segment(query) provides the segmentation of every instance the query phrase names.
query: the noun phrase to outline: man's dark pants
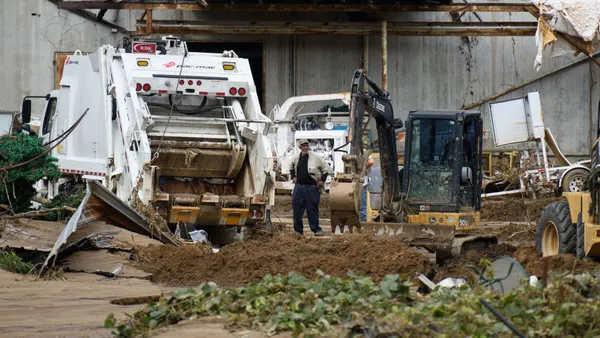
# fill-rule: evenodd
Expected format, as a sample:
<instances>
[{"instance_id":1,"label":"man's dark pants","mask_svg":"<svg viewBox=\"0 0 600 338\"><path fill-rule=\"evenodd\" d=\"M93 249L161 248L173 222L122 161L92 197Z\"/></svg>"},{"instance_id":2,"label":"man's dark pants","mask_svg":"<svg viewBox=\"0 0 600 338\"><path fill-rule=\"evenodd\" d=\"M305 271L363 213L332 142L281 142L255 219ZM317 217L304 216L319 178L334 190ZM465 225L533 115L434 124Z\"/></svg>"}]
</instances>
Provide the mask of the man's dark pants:
<instances>
[{"instance_id":1,"label":"man's dark pants","mask_svg":"<svg viewBox=\"0 0 600 338\"><path fill-rule=\"evenodd\" d=\"M293 219L294 223L294 230L303 235L303 223L302 218L306 209L310 229L315 233L323 230L319 225L318 207L320 202L320 190L315 186L306 186L299 184L295 184L292 196Z\"/></svg>"}]
</instances>

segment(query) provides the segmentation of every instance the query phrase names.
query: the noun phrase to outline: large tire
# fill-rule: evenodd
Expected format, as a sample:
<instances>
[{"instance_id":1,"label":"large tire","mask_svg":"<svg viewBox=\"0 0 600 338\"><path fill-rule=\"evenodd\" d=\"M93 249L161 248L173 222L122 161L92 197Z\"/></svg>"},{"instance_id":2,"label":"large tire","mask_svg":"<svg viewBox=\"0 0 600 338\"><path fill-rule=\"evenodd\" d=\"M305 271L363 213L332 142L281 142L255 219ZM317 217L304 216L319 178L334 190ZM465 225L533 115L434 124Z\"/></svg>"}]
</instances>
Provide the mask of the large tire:
<instances>
[{"instance_id":1,"label":"large tire","mask_svg":"<svg viewBox=\"0 0 600 338\"><path fill-rule=\"evenodd\" d=\"M561 187L563 192L579 192L583 191L584 187L584 183L588 176L589 171L582 169L574 169L567 173L563 178L561 183Z\"/></svg>"},{"instance_id":2,"label":"large tire","mask_svg":"<svg viewBox=\"0 0 600 338\"><path fill-rule=\"evenodd\" d=\"M541 253L545 256L550 256L558 254L574 254L576 243L576 227L571 220L568 202L560 202L554 202L548 205L541 214L536 234L536 243L537 251Z\"/></svg>"},{"instance_id":3,"label":"large tire","mask_svg":"<svg viewBox=\"0 0 600 338\"><path fill-rule=\"evenodd\" d=\"M584 236L584 225L582 219L582 213L580 212L578 216L578 221L576 227L576 245L575 254L578 259L583 259L585 255L584 242L585 241Z\"/></svg>"}]
</instances>

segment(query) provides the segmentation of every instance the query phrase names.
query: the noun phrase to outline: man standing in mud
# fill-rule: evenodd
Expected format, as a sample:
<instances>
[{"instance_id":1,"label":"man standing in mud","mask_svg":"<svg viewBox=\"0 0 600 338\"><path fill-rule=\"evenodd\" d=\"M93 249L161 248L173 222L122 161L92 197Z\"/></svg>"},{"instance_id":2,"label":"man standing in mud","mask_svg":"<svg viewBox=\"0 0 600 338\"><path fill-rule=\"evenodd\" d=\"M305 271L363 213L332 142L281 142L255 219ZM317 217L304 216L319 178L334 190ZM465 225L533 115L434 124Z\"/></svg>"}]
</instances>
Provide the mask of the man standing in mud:
<instances>
[{"instance_id":1,"label":"man standing in mud","mask_svg":"<svg viewBox=\"0 0 600 338\"><path fill-rule=\"evenodd\" d=\"M292 196L292 201L294 229L298 233L303 234L303 223L302 218L306 209L309 224L311 231L317 236L324 236L322 229L319 225L319 214L318 209L320 201L321 189L323 187L330 170L328 164L317 154L309 150L309 142L305 139L301 139L298 144L301 151L300 155L294 157L291 165L290 172L292 180L295 184Z\"/></svg>"}]
</instances>

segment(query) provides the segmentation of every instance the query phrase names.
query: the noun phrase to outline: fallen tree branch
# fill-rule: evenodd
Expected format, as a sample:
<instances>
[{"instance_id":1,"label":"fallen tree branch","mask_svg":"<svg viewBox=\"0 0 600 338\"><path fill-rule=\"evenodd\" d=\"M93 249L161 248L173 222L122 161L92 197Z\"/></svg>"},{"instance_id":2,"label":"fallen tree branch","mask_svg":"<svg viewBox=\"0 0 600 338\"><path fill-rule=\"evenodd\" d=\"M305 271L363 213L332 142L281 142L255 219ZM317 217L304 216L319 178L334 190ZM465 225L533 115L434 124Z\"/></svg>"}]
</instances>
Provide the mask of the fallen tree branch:
<instances>
[{"instance_id":1,"label":"fallen tree branch","mask_svg":"<svg viewBox=\"0 0 600 338\"><path fill-rule=\"evenodd\" d=\"M17 214L10 216L3 216L2 219L10 219L25 218L34 217L47 216L52 214L53 212L58 211L65 210L70 212L74 212L76 210L75 208L64 206L66 207L60 207L48 209L44 209L35 211L28 212Z\"/></svg>"}]
</instances>

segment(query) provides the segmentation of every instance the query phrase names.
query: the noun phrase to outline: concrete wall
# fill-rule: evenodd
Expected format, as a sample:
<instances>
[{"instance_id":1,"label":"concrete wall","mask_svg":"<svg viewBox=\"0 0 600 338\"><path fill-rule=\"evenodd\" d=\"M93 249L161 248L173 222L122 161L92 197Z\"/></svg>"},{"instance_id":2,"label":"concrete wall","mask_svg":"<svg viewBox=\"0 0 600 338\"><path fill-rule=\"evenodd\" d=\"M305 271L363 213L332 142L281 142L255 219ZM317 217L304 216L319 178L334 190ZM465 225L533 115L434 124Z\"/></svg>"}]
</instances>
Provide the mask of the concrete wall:
<instances>
[{"instance_id":1,"label":"concrete wall","mask_svg":"<svg viewBox=\"0 0 600 338\"><path fill-rule=\"evenodd\" d=\"M388 89L392 95L397 116L404 117L412 109L456 109L537 77L579 59L569 55L551 59L547 52L542 69L537 73L533 67L536 52L535 39L531 37L408 37L389 36L388 41ZM20 49L4 48L0 53L6 65L0 83L5 83L3 90L7 99L0 102L0 109L18 109L21 97L26 94L36 94L48 90L53 84L53 51L89 50L103 43L119 43L122 37L110 33L110 29L57 9L47 0L3 2L1 14L2 46L25 45ZM293 95L348 91L353 70L361 65L362 58L363 38L359 36L324 36L181 36L185 40L207 41L262 41L264 45L265 101L264 112L268 113L273 107ZM545 125L551 129L564 153L577 157L587 157L592 140L596 132L597 103L600 98L595 84L600 72L597 66L585 61L577 65L498 98L502 100L523 96L530 91L540 91L543 102ZM372 35L369 39L369 75L378 81L381 77L381 38ZM138 11L107 11L105 18L131 30L135 30L135 21L142 13ZM403 14L388 14L388 19L411 20L448 21L448 14ZM483 21L497 20L512 21L534 20L529 14L481 13ZM207 15L191 12L154 12L154 19L201 19ZM318 13L280 16L276 19L300 20L317 15L324 20L347 19L348 14L340 14L333 17ZM246 13L234 18L260 20L277 13ZM491 130L488 105L484 105L474 108L483 111L487 130ZM233 19L228 13L212 13L210 20ZM478 20L471 14L466 14L462 20ZM486 147L494 146L492 140L487 139ZM30 16L32 12L40 13L42 17Z\"/></svg>"},{"instance_id":2,"label":"concrete wall","mask_svg":"<svg viewBox=\"0 0 600 338\"><path fill-rule=\"evenodd\" d=\"M67 11L60 10L53 4L46 0L29 0L25 1L2 1L0 8L0 61L2 67L0 74L0 88L2 95L0 101L0 110L19 111L24 95L44 95L54 88L55 64L55 52L72 52L78 50L85 52L93 51L102 44L115 44L121 41L123 35L111 33L111 29L101 24L90 21ZM39 105L34 105L34 114L40 112Z\"/></svg>"}]
</instances>

